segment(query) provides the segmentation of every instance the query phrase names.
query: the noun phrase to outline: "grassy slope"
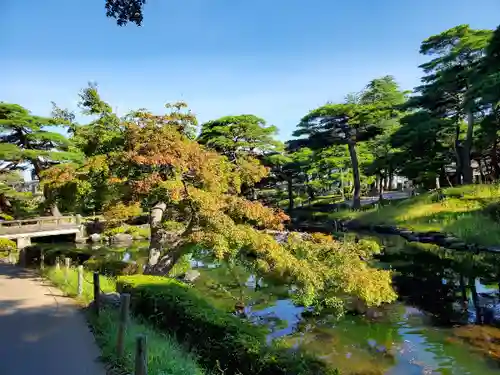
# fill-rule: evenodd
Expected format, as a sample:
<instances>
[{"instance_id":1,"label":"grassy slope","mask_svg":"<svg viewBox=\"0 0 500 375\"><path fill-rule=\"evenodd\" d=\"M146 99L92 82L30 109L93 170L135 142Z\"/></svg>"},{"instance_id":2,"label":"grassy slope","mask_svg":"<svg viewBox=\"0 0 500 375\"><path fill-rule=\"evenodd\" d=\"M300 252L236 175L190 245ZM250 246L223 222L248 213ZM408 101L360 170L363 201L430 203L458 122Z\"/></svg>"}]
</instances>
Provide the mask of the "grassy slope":
<instances>
[{"instance_id":1,"label":"grassy slope","mask_svg":"<svg viewBox=\"0 0 500 375\"><path fill-rule=\"evenodd\" d=\"M133 374L134 366L135 339L138 334L146 334L148 341L148 374L155 375L203 375L204 371L200 367L193 356L187 352L172 338L155 330L134 317L130 319L125 338L125 358L116 358L116 341L119 323L118 310L103 310L99 318L89 315L89 320L93 328L96 340L101 349L103 359L107 362ZM76 297L77 287L77 273L75 269L70 270L67 284L63 272L52 267L44 269L43 274L56 286L69 296ZM93 285L87 281L92 281L92 273L85 271L84 284L82 296L77 298L78 302L85 306L92 300L93 292ZM117 289L114 280L101 276L100 283L102 292L112 292Z\"/></svg>"},{"instance_id":2,"label":"grassy slope","mask_svg":"<svg viewBox=\"0 0 500 375\"><path fill-rule=\"evenodd\" d=\"M444 199L438 200L438 192L427 193L408 199L390 204L380 208L375 208L365 211L341 211L329 215L331 219L348 218L356 219L365 224L387 224L423 232L430 231L437 231L451 234L468 242L486 246L500 245L500 223L494 219L490 212L495 211L494 204L500 204L500 185L472 185L460 187L443 189Z\"/></svg>"}]
</instances>

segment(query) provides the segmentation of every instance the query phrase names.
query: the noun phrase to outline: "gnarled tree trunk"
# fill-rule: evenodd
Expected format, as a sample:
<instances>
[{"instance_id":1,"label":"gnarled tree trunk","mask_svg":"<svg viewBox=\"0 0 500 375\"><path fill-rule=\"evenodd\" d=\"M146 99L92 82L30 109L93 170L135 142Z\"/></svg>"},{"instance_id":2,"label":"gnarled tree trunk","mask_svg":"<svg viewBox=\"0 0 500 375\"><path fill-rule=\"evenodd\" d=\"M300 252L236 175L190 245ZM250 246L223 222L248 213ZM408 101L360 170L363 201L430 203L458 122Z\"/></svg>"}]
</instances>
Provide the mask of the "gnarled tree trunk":
<instances>
[{"instance_id":1,"label":"gnarled tree trunk","mask_svg":"<svg viewBox=\"0 0 500 375\"><path fill-rule=\"evenodd\" d=\"M352 141L348 141L348 148L352 166L353 170L354 188L352 209L358 209L361 207L360 198L361 187L360 182L359 164L355 147L355 143Z\"/></svg>"},{"instance_id":2,"label":"gnarled tree trunk","mask_svg":"<svg viewBox=\"0 0 500 375\"><path fill-rule=\"evenodd\" d=\"M473 116L472 110L468 110L467 117L467 121L468 123L466 139L461 150L462 152L461 158L462 164L463 184L473 184L473 172L471 164L471 154L473 138L474 114Z\"/></svg>"},{"instance_id":3,"label":"gnarled tree trunk","mask_svg":"<svg viewBox=\"0 0 500 375\"><path fill-rule=\"evenodd\" d=\"M57 204L57 203L52 193L48 187L44 186L43 190L45 201L47 202L47 206L50 212L51 216L58 217L58 216L62 216Z\"/></svg>"},{"instance_id":4,"label":"gnarled tree trunk","mask_svg":"<svg viewBox=\"0 0 500 375\"><path fill-rule=\"evenodd\" d=\"M163 246L165 232L162 225L163 216L167 207L166 203L162 202L157 202L150 211L150 229L151 233L147 267L145 268L149 269L155 266L158 262L160 258Z\"/></svg>"},{"instance_id":5,"label":"gnarled tree trunk","mask_svg":"<svg viewBox=\"0 0 500 375\"><path fill-rule=\"evenodd\" d=\"M293 185L293 183L292 178L289 177L287 180L288 199L288 210L290 214L293 211L294 207Z\"/></svg>"},{"instance_id":6,"label":"gnarled tree trunk","mask_svg":"<svg viewBox=\"0 0 500 375\"><path fill-rule=\"evenodd\" d=\"M185 238L192 232L196 222L196 216L193 210L191 218L186 228L181 234L177 233L167 233L164 229L162 223L163 218L167 205L163 202L159 202L151 209L150 216L151 237L149 250L148 263L144 271L145 274L163 275L167 275L187 249ZM168 248L167 252L163 251L165 244Z\"/></svg>"}]
</instances>

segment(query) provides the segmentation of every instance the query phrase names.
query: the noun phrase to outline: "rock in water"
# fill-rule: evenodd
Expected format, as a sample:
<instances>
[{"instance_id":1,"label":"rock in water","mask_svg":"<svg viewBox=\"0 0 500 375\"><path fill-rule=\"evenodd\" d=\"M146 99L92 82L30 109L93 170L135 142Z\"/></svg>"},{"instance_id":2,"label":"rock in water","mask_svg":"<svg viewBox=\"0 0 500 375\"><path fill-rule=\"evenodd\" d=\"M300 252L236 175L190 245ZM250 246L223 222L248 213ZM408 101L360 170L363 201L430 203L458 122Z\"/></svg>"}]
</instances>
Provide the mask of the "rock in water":
<instances>
[{"instance_id":1,"label":"rock in water","mask_svg":"<svg viewBox=\"0 0 500 375\"><path fill-rule=\"evenodd\" d=\"M129 234L125 233L118 233L111 237L111 242L116 243L129 243L133 241L133 236Z\"/></svg>"},{"instance_id":2,"label":"rock in water","mask_svg":"<svg viewBox=\"0 0 500 375\"><path fill-rule=\"evenodd\" d=\"M184 275L183 280L186 282L194 282L201 274L199 271L195 270L188 270Z\"/></svg>"},{"instance_id":3,"label":"rock in water","mask_svg":"<svg viewBox=\"0 0 500 375\"><path fill-rule=\"evenodd\" d=\"M93 233L95 234L91 234L89 237L91 241L92 242L94 243L102 241L101 240L101 235L98 233Z\"/></svg>"}]
</instances>

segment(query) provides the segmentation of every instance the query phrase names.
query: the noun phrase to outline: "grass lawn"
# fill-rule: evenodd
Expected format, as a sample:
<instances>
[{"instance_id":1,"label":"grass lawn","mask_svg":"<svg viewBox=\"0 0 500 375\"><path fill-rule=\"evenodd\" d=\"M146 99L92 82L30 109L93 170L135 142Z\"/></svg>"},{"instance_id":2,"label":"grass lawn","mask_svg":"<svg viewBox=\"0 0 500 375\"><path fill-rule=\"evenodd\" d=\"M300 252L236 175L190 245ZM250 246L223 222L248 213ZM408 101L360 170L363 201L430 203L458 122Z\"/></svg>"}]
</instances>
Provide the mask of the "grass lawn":
<instances>
[{"instance_id":1,"label":"grass lawn","mask_svg":"<svg viewBox=\"0 0 500 375\"><path fill-rule=\"evenodd\" d=\"M118 358L116 354L116 342L119 324L118 310L103 309L98 318L89 313L88 317L93 329L96 340L101 349L103 360L123 370L127 373L134 373L135 342L137 334L146 334L148 342L148 375L202 375L206 373L197 363L195 357L189 353L173 338L155 330L149 325L134 317L130 319L125 338L125 354L123 358ZM92 281L92 272L85 271L84 280L83 296L77 297L77 269L70 269L68 276L68 282L66 282L64 272L53 267L43 269L43 275L66 294L73 297L84 306L88 305L93 298L93 285L87 281ZM113 292L117 289L113 279L100 276L100 287L103 292Z\"/></svg>"},{"instance_id":2,"label":"grass lawn","mask_svg":"<svg viewBox=\"0 0 500 375\"><path fill-rule=\"evenodd\" d=\"M422 232L433 231L448 233L467 242L485 246L500 245L500 185L470 185L466 186L443 189L444 198L440 199L437 192L428 193L400 201L378 208L373 208L363 211L340 211L327 215L331 219L355 219L364 224L386 224Z\"/></svg>"}]
</instances>

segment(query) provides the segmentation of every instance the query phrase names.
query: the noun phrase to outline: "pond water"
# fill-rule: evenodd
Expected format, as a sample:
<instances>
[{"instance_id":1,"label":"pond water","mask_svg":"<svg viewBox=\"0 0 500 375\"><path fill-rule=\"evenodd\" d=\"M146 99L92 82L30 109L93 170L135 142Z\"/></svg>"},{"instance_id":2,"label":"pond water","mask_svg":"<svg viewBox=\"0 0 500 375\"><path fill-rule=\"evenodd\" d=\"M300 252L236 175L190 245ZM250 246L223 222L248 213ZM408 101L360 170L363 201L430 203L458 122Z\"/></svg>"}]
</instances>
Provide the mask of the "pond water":
<instances>
[{"instance_id":1,"label":"pond water","mask_svg":"<svg viewBox=\"0 0 500 375\"><path fill-rule=\"evenodd\" d=\"M245 304L245 314L250 321L270 327L269 341L278 339L294 347L303 347L341 370L342 374L431 375L481 375L500 374L500 329L494 327L500 320L499 284L500 278L500 255L475 254L431 247L408 245L401 237L388 236L375 238L386 248L377 265L395 270L394 285L400 296L400 301L360 315L349 314L339 319L333 316L304 314L305 308L294 305L290 297L292 291L290 287L273 283L252 274L242 266L215 263L203 253L195 254L183 259L177 271L182 273L191 268L201 273L193 284L217 306L229 312L234 310L235 303L241 299ZM147 244L135 243L127 248L79 245L79 249L99 261L144 261ZM50 244L65 250L75 251L75 244ZM476 335L482 339L478 343Z\"/></svg>"}]
</instances>

